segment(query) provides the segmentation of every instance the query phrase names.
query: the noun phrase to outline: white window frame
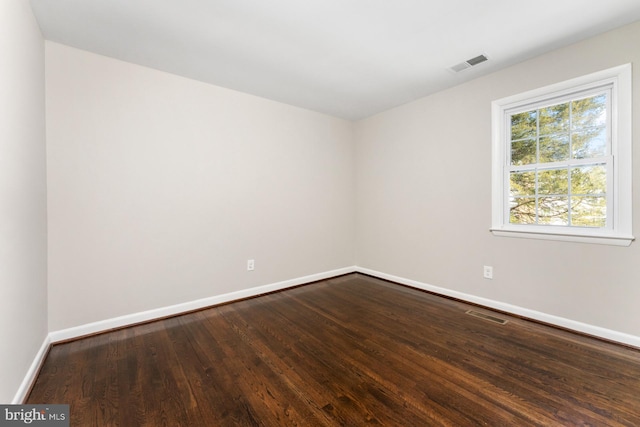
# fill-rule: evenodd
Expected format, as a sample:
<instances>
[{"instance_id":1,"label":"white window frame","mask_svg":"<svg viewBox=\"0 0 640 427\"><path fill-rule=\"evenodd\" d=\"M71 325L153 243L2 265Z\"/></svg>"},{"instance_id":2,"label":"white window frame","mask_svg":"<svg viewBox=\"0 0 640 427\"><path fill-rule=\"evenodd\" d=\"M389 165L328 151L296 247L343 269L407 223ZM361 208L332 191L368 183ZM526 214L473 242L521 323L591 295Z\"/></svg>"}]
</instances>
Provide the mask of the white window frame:
<instances>
[{"instance_id":1,"label":"white window frame","mask_svg":"<svg viewBox=\"0 0 640 427\"><path fill-rule=\"evenodd\" d=\"M492 103L492 233L497 236L544 239L625 246L629 246L634 239L632 232L632 71L631 63L497 100ZM611 87L610 102L611 150L607 164L608 185L607 216L607 226L600 228L513 224L509 223L509 188L508 173L510 165L510 114L518 110L527 111L545 103L551 104L555 98L567 97L578 92L593 90L607 86Z\"/></svg>"}]
</instances>

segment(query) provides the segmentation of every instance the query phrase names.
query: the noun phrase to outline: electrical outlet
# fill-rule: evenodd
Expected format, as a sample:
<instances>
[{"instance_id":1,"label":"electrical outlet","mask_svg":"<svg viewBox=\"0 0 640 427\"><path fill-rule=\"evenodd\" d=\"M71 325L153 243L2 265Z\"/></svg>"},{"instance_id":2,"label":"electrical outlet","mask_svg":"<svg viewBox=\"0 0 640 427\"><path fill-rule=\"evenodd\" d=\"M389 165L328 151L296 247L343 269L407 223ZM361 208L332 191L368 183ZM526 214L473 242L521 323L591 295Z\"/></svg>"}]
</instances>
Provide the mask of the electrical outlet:
<instances>
[{"instance_id":1,"label":"electrical outlet","mask_svg":"<svg viewBox=\"0 0 640 427\"><path fill-rule=\"evenodd\" d=\"M253 271L255 268L255 260L251 259L250 258L247 262L247 270L249 271Z\"/></svg>"},{"instance_id":2,"label":"electrical outlet","mask_svg":"<svg viewBox=\"0 0 640 427\"><path fill-rule=\"evenodd\" d=\"M483 269L483 277L486 279L493 279L493 267L491 266L484 266Z\"/></svg>"}]
</instances>

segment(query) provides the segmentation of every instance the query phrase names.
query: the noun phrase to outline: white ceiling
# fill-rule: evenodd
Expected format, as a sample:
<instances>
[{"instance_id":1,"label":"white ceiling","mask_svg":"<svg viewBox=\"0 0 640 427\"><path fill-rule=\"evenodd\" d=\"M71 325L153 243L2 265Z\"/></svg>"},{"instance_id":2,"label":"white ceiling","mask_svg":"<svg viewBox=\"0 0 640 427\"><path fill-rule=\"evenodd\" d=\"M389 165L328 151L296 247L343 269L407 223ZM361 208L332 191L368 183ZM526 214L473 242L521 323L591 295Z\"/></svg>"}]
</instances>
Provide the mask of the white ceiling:
<instances>
[{"instance_id":1,"label":"white ceiling","mask_svg":"<svg viewBox=\"0 0 640 427\"><path fill-rule=\"evenodd\" d=\"M640 19L640 0L244 0L31 0L34 12L46 39L138 64L351 120L363 118L452 86L548 51ZM487 54L489 61L456 74L448 68L480 54Z\"/></svg>"}]
</instances>

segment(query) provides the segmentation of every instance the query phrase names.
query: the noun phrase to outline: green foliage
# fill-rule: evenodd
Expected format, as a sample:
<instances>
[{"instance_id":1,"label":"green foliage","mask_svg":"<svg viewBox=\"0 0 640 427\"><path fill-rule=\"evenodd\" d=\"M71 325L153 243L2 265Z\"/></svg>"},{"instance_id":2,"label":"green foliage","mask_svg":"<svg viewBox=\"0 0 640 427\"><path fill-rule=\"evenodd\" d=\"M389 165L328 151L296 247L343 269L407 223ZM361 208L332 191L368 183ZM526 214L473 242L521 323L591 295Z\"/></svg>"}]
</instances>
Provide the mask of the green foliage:
<instances>
[{"instance_id":1,"label":"green foliage","mask_svg":"<svg viewBox=\"0 0 640 427\"><path fill-rule=\"evenodd\" d=\"M607 126L606 95L598 95L511 115L511 165L517 168L510 175L510 222L517 224L569 225L591 227L603 227L606 222L606 166L595 159L607 154ZM583 166L571 167L567 162L572 159L593 159L594 163Z\"/></svg>"}]
</instances>

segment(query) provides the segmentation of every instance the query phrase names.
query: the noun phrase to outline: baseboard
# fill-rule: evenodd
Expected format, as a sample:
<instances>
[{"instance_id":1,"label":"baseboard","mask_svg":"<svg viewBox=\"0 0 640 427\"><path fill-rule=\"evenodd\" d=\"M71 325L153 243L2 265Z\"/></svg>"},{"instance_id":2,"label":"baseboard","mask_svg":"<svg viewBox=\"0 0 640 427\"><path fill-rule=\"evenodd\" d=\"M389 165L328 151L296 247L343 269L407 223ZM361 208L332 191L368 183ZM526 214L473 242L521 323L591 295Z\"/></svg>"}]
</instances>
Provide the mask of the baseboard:
<instances>
[{"instance_id":1,"label":"baseboard","mask_svg":"<svg viewBox=\"0 0 640 427\"><path fill-rule=\"evenodd\" d=\"M26 374L18 390L13 399L12 404L22 404L27 397L33 383L46 356L51 343L50 337L46 336L40 348Z\"/></svg>"},{"instance_id":2,"label":"baseboard","mask_svg":"<svg viewBox=\"0 0 640 427\"><path fill-rule=\"evenodd\" d=\"M361 267L356 267L356 272L365 274L394 282L416 288L479 305L531 319L607 340L616 342L638 348L640 348L640 337L576 321L505 303L428 284L405 278L384 273Z\"/></svg>"},{"instance_id":3,"label":"baseboard","mask_svg":"<svg viewBox=\"0 0 640 427\"><path fill-rule=\"evenodd\" d=\"M159 308L90 323L66 329L50 332L49 337L51 344L111 330L180 314L220 304L252 297L267 293L326 279L355 272L357 267L352 266L297 278L243 290Z\"/></svg>"}]
</instances>

